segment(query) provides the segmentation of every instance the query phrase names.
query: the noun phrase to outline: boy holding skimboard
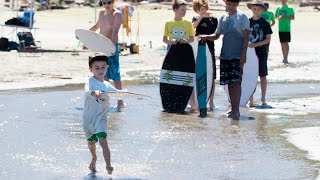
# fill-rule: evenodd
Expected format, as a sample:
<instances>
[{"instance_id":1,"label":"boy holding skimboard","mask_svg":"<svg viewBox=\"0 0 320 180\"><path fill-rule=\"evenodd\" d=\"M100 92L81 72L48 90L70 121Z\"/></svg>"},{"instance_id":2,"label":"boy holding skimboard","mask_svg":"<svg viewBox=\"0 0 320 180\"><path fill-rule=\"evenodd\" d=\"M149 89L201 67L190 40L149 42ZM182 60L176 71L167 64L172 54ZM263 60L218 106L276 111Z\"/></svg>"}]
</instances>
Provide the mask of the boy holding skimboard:
<instances>
[{"instance_id":1,"label":"boy holding skimboard","mask_svg":"<svg viewBox=\"0 0 320 180\"><path fill-rule=\"evenodd\" d=\"M249 44L249 48L255 48L256 54L259 60L259 73L261 89L261 106L263 107L267 107L266 99L265 99L267 87L267 80L266 76L268 75L267 61L268 55L268 45L270 41L272 32L270 24L265 19L261 17L261 12L266 9L266 8L261 0L254 0L248 3L247 4L248 8L252 10L253 16L249 19L250 21ZM250 106L254 106L253 101L253 94L250 99Z\"/></svg>"},{"instance_id":2,"label":"boy holding skimboard","mask_svg":"<svg viewBox=\"0 0 320 180\"><path fill-rule=\"evenodd\" d=\"M195 34L193 26L191 22L183 18L184 17L186 13L187 5L186 1L182 0L173 0L172 9L173 7L174 14L174 18L166 21L165 26L165 28L163 38L163 42L167 44L169 49L171 45L172 46L179 44L177 43L184 44L193 42L194 38L194 34ZM197 107L195 100L195 96L193 92L190 98L191 109L190 112L196 111Z\"/></svg>"},{"instance_id":3,"label":"boy holding skimboard","mask_svg":"<svg viewBox=\"0 0 320 180\"><path fill-rule=\"evenodd\" d=\"M216 30L218 24L218 20L209 13L207 12L209 8L207 0L194 0L193 3L193 10L200 15L198 16L193 17L192 22L193 22L193 26L196 30L196 36L203 34L213 34ZM210 98L209 99L209 110L212 111L214 107L214 101L213 103L215 87L216 71L216 65L215 54L214 41L208 41L206 42L209 48L212 57L213 69L213 80Z\"/></svg>"},{"instance_id":4,"label":"boy holding skimboard","mask_svg":"<svg viewBox=\"0 0 320 180\"><path fill-rule=\"evenodd\" d=\"M109 98L102 99L101 96L102 92L117 92L118 90L114 87L107 81L104 80L105 75L108 67L108 56L96 56L89 59L89 68L93 75L93 76L89 78L85 85L85 93L83 115L83 126L84 130L88 143L88 147L91 154L92 158L89 168L92 172L96 172L96 163L97 159L96 150L96 142L100 141L99 142L102 148L103 155L106 165L107 172L112 175L113 168L111 165L110 150L108 146L106 129L107 117L109 105Z\"/></svg>"},{"instance_id":5,"label":"boy holding skimboard","mask_svg":"<svg viewBox=\"0 0 320 180\"><path fill-rule=\"evenodd\" d=\"M186 5L187 5L186 1L182 0L174 0L173 3L172 7L174 12L174 18L166 21L165 26L164 34L163 38L163 42L167 44L168 46L175 45L178 43L188 43L193 42L194 38L194 34L195 34L193 26L191 22L183 18L185 16L187 8Z\"/></svg>"},{"instance_id":6,"label":"boy holding skimboard","mask_svg":"<svg viewBox=\"0 0 320 180\"><path fill-rule=\"evenodd\" d=\"M121 13L120 11L114 8L114 0L102 0L101 2L105 10L101 10L99 14L98 20L95 25L90 28L89 30L94 31L98 31L96 30L101 29L99 33L110 39L115 45L116 47L116 51L114 56L110 56L109 59L109 67L105 77L105 80L109 81L111 78L114 82L115 87L118 89L122 89L121 77L120 76L119 56L120 50L119 52L118 41L118 33L122 22L122 18ZM120 108L123 108L124 106L123 100L118 100L118 103L117 108L120 112Z\"/></svg>"},{"instance_id":7,"label":"boy holding skimboard","mask_svg":"<svg viewBox=\"0 0 320 180\"><path fill-rule=\"evenodd\" d=\"M225 0L226 8L226 14L219 19L219 23L217 29L215 33L210 35L200 35L199 37L203 39L212 40L212 41L218 39L223 34L223 40L221 52L220 57L220 85L228 85L228 89L231 105L231 109L226 116L234 120L239 120L240 116L240 111L239 109L241 93L241 76L242 68L246 61L246 54L248 45L249 25L249 20L247 16L243 13L237 10L239 4L239 0Z\"/></svg>"}]
</instances>

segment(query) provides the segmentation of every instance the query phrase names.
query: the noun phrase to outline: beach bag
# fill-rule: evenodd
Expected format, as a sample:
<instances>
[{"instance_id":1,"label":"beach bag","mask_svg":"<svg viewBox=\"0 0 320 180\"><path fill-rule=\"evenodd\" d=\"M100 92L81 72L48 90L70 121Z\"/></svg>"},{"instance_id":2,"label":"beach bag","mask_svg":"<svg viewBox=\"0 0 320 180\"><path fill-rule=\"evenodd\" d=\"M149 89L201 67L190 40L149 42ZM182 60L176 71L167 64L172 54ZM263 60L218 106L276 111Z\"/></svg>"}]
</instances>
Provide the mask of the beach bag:
<instances>
[{"instance_id":1,"label":"beach bag","mask_svg":"<svg viewBox=\"0 0 320 180\"><path fill-rule=\"evenodd\" d=\"M20 45L16 42L12 41L9 41L9 47L8 47L10 51L13 50L19 50L20 49Z\"/></svg>"},{"instance_id":2,"label":"beach bag","mask_svg":"<svg viewBox=\"0 0 320 180\"><path fill-rule=\"evenodd\" d=\"M8 50L9 46L9 40L6 38L2 37L1 39L0 37L0 50Z\"/></svg>"},{"instance_id":3,"label":"beach bag","mask_svg":"<svg viewBox=\"0 0 320 180\"><path fill-rule=\"evenodd\" d=\"M31 32L18 32L17 34L19 41L20 42L24 42L24 45L23 46L27 47L32 46L36 46L34 39Z\"/></svg>"},{"instance_id":4,"label":"beach bag","mask_svg":"<svg viewBox=\"0 0 320 180\"><path fill-rule=\"evenodd\" d=\"M13 18L8 20L5 22L5 25L10 25L21 26L25 26L25 25L24 21L23 23L21 19L17 18Z\"/></svg>"}]
</instances>

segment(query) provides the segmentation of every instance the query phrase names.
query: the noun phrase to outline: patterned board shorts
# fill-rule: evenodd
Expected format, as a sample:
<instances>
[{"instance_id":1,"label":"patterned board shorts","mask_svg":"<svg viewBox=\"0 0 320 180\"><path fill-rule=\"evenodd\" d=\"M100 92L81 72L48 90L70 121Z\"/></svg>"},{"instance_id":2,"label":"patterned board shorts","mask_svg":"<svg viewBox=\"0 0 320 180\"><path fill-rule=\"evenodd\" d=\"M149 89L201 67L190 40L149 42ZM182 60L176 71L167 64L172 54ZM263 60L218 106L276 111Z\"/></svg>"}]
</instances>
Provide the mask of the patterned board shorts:
<instances>
[{"instance_id":1,"label":"patterned board shorts","mask_svg":"<svg viewBox=\"0 0 320 180\"><path fill-rule=\"evenodd\" d=\"M220 85L235 84L241 84L241 74L240 61L239 59L235 59L225 60L221 59L220 62Z\"/></svg>"}]
</instances>

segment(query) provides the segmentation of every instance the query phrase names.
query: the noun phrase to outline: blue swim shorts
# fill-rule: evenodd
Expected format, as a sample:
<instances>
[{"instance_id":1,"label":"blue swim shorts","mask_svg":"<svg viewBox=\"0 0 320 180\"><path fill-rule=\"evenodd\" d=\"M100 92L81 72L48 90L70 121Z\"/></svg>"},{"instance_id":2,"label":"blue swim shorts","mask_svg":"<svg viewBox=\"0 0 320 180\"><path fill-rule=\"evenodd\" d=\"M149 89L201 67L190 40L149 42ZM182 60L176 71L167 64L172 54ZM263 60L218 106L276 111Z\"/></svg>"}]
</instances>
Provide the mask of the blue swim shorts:
<instances>
[{"instance_id":1,"label":"blue swim shorts","mask_svg":"<svg viewBox=\"0 0 320 180\"><path fill-rule=\"evenodd\" d=\"M108 57L109 59L108 64L109 66L105 76L106 78L111 79L114 81L120 81L121 79L120 74L119 57L119 52L120 54L118 43L116 43L116 49L115 54L114 56L110 56Z\"/></svg>"}]
</instances>

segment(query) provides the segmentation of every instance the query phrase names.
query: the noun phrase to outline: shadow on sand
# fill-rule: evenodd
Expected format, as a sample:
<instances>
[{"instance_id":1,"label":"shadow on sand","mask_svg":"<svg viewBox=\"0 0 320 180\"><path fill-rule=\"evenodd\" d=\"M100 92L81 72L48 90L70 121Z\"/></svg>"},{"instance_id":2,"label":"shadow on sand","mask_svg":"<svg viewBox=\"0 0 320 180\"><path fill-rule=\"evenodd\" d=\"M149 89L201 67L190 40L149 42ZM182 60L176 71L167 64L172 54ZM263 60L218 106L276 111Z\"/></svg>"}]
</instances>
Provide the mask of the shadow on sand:
<instances>
[{"instance_id":1,"label":"shadow on sand","mask_svg":"<svg viewBox=\"0 0 320 180\"><path fill-rule=\"evenodd\" d=\"M110 178L102 177L98 176L97 174L93 172L94 173L91 173L84 177L83 180L143 180L145 179L135 178L114 178L108 177Z\"/></svg>"}]
</instances>

